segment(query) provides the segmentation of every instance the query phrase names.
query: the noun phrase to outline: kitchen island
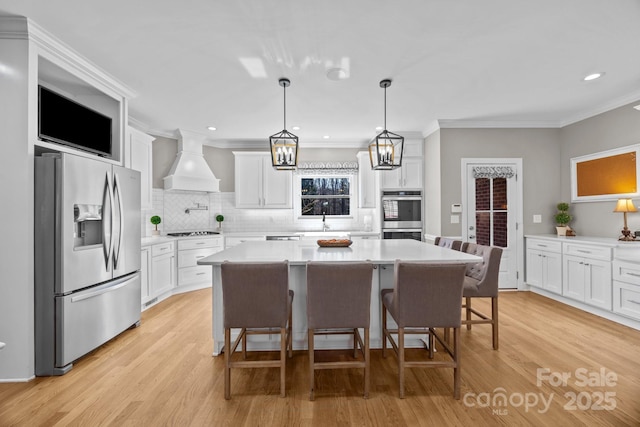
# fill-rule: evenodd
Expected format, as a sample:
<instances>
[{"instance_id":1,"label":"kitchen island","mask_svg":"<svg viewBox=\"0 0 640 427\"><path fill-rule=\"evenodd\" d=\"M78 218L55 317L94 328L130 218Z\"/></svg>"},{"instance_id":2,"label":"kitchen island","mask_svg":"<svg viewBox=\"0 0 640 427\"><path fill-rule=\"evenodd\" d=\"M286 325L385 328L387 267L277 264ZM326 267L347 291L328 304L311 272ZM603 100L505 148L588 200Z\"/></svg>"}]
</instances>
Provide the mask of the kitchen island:
<instances>
[{"instance_id":1,"label":"kitchen island","mask_svg":"<svg viewBox=\"0 0 640 427\"><path fill-rule=\"evenodd\" d=\"M290 265L290 287L295 293L293 304L293 349L307 349L306 313L306 262L326 262L371 261L375 268L372 285L370 339L372 348L380 348L382 344L380 289L393 288L393 268L395 260L412 261L429 261L443 263L473 263L481 261L480 257L412 240L355 240L350 247L340 248L320 248L315 241L299 240L301 241L256 241L246 242L199 260L198 264L212 266L213 339L214 343L213 355L219 355L224 346L223 311L220 266L223 261L238 262L275 262L288 260ZM279 350L279 330L272 335L257 335L249 337L248 348L256 350ZM347 348L351 346L348 336L330 335L316 339L316 349ZM408 346L423 346L422 341L407 341Z\"/></svg>"}]
</instances>

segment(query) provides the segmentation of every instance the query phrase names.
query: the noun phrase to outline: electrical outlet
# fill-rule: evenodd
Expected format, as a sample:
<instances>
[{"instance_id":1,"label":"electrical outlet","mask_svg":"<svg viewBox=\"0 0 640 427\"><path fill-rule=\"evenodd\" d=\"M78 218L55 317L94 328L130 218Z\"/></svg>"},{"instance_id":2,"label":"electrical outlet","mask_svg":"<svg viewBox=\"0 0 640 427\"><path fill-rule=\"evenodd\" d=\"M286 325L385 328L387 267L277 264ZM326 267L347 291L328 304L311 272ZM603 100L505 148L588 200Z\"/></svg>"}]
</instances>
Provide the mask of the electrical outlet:
<instances>
[{"instance_id":1,"label":"electrical outlet","mask_svg":"<svg viewBox=\"0 0 640 427\"><path fill-rule=\"evenodd\" d=\"M533 217L533 223L541 223L542 221L542 216L539 214L534 214Z\"/></svg>"}]
</instances>

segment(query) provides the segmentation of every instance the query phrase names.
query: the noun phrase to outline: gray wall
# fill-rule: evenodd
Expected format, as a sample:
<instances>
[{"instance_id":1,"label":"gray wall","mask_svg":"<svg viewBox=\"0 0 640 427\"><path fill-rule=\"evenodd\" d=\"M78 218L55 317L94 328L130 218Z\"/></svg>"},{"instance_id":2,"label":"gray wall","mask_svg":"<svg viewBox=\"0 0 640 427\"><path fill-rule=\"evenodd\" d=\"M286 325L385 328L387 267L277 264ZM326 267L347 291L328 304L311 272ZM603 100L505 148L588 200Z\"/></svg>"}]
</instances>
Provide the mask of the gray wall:
<instances>
[{"instance_id":1,"label":"gray wall","mask_svg":"<svg viewBox=\"0 0 640 427\"><path fill-rule=\"evenodd\" d=\"M454 203L463 203L461 185L461 158L523 158L523 214L525 234L550 233L555 231L552 216L555 212L555 206L560 200L562 192L560 186L561 177L560 170L560 129L441 129L440 134L441 199L442 235L458 236L462 234L461 224L450 224L450 206ZM534 224L531 217L535 214L542 214L542 224Z\"/></svg>"},{"instance_id":2,"label":"gray wall","mask_svg":"<svg viewBox=\"0 0 640 427\"><path fill-rule=\"evenodd\" d=\"M561 196L563 200L570 201L571 192L570 171L570 159L574 157L592 154L602 151L640 143L640 112L632 108L637 102L601 114L565 127L560 130L561 140L560 150L561 166ZM615 200L610 201L573 203L570 208L570 212L574 217L571 225L579 235L583 235L618 238L623 225L623 214L612 212L615 206ZM629 228L633 231L640 230L640 213L630 213L628 217ZM639 201L634 200L637 206Z\"/></svg>"}]
</instances>

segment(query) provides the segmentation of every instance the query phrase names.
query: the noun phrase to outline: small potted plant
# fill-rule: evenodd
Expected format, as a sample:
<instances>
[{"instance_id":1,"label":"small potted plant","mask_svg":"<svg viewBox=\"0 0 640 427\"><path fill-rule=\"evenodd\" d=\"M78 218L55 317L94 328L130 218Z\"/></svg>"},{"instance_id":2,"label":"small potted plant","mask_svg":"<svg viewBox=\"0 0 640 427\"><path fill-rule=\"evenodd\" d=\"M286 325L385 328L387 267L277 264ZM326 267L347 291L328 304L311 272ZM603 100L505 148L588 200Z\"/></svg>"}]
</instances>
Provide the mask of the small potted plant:
<instances>
[{"instance_id":1,"label":"small potted plant","mask_svg":"<svg viewBox=\"0 0 640 427\"><path fill-rule=\"evenodd\" d=\"M569 207L569 203L561 202L557 204L557 212L554 217L556 224L557 235L560 236L574 235L572 230L568 224L572 220L572 216L568 213Z\"/></svg>"},{"instance_id":2,"label":"small potted plant","mask_svg":"<svg viewBox=\"0 0 640 427\"><path fill-rule=\"evenodd\" d=\"M223 221L224 221L224 216L220 214L217 214L215 218L215 219L218 223L218 230L221 230L221 226Z\"/></svg>"},{"instance_id":3,"label":"small potted plant","mask_svg":"<svg viewBox=\"0 0 640 427\"><path fill-rule=\"evenodd\" d=\"M156 237L159 236L160 236L160 232L158 229L158 224L162 223L161 222L161 217L156 215L155 215L150 218L150 222L155 226L155 230L152 230L152 236Z\"/></svg>"}]
</instances>

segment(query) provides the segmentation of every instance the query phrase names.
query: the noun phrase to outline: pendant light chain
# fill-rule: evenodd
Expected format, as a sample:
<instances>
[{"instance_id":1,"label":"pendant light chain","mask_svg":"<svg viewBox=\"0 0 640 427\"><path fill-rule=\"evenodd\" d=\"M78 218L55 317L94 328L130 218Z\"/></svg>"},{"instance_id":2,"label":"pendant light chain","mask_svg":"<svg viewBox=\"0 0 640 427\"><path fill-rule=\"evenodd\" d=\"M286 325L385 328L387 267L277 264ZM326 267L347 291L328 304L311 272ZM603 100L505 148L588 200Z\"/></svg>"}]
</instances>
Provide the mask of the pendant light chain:
<instances>
[{"instance_id":1,"label":"pendant light chain","mask_svg":"<svg viewBox=\"0 0 640 427\"><path fill-rule=\"evenodd\" d=\"M284 125L283 129L286 130L286 85L287 84L283 85L284 97Z\"/></svg>"},{"instance_id":2,"label":"pendant light chain","mask_svg":"<svg viewBox=\"0 0 640 427\"><path fill-rule=\"evenodd\" d=\"M386 124L387 112L386 108L387 104L386 93L387 87L385 84L384 89L384 130L388 129L387 128Z\"/></svg>"}]
</instances>

